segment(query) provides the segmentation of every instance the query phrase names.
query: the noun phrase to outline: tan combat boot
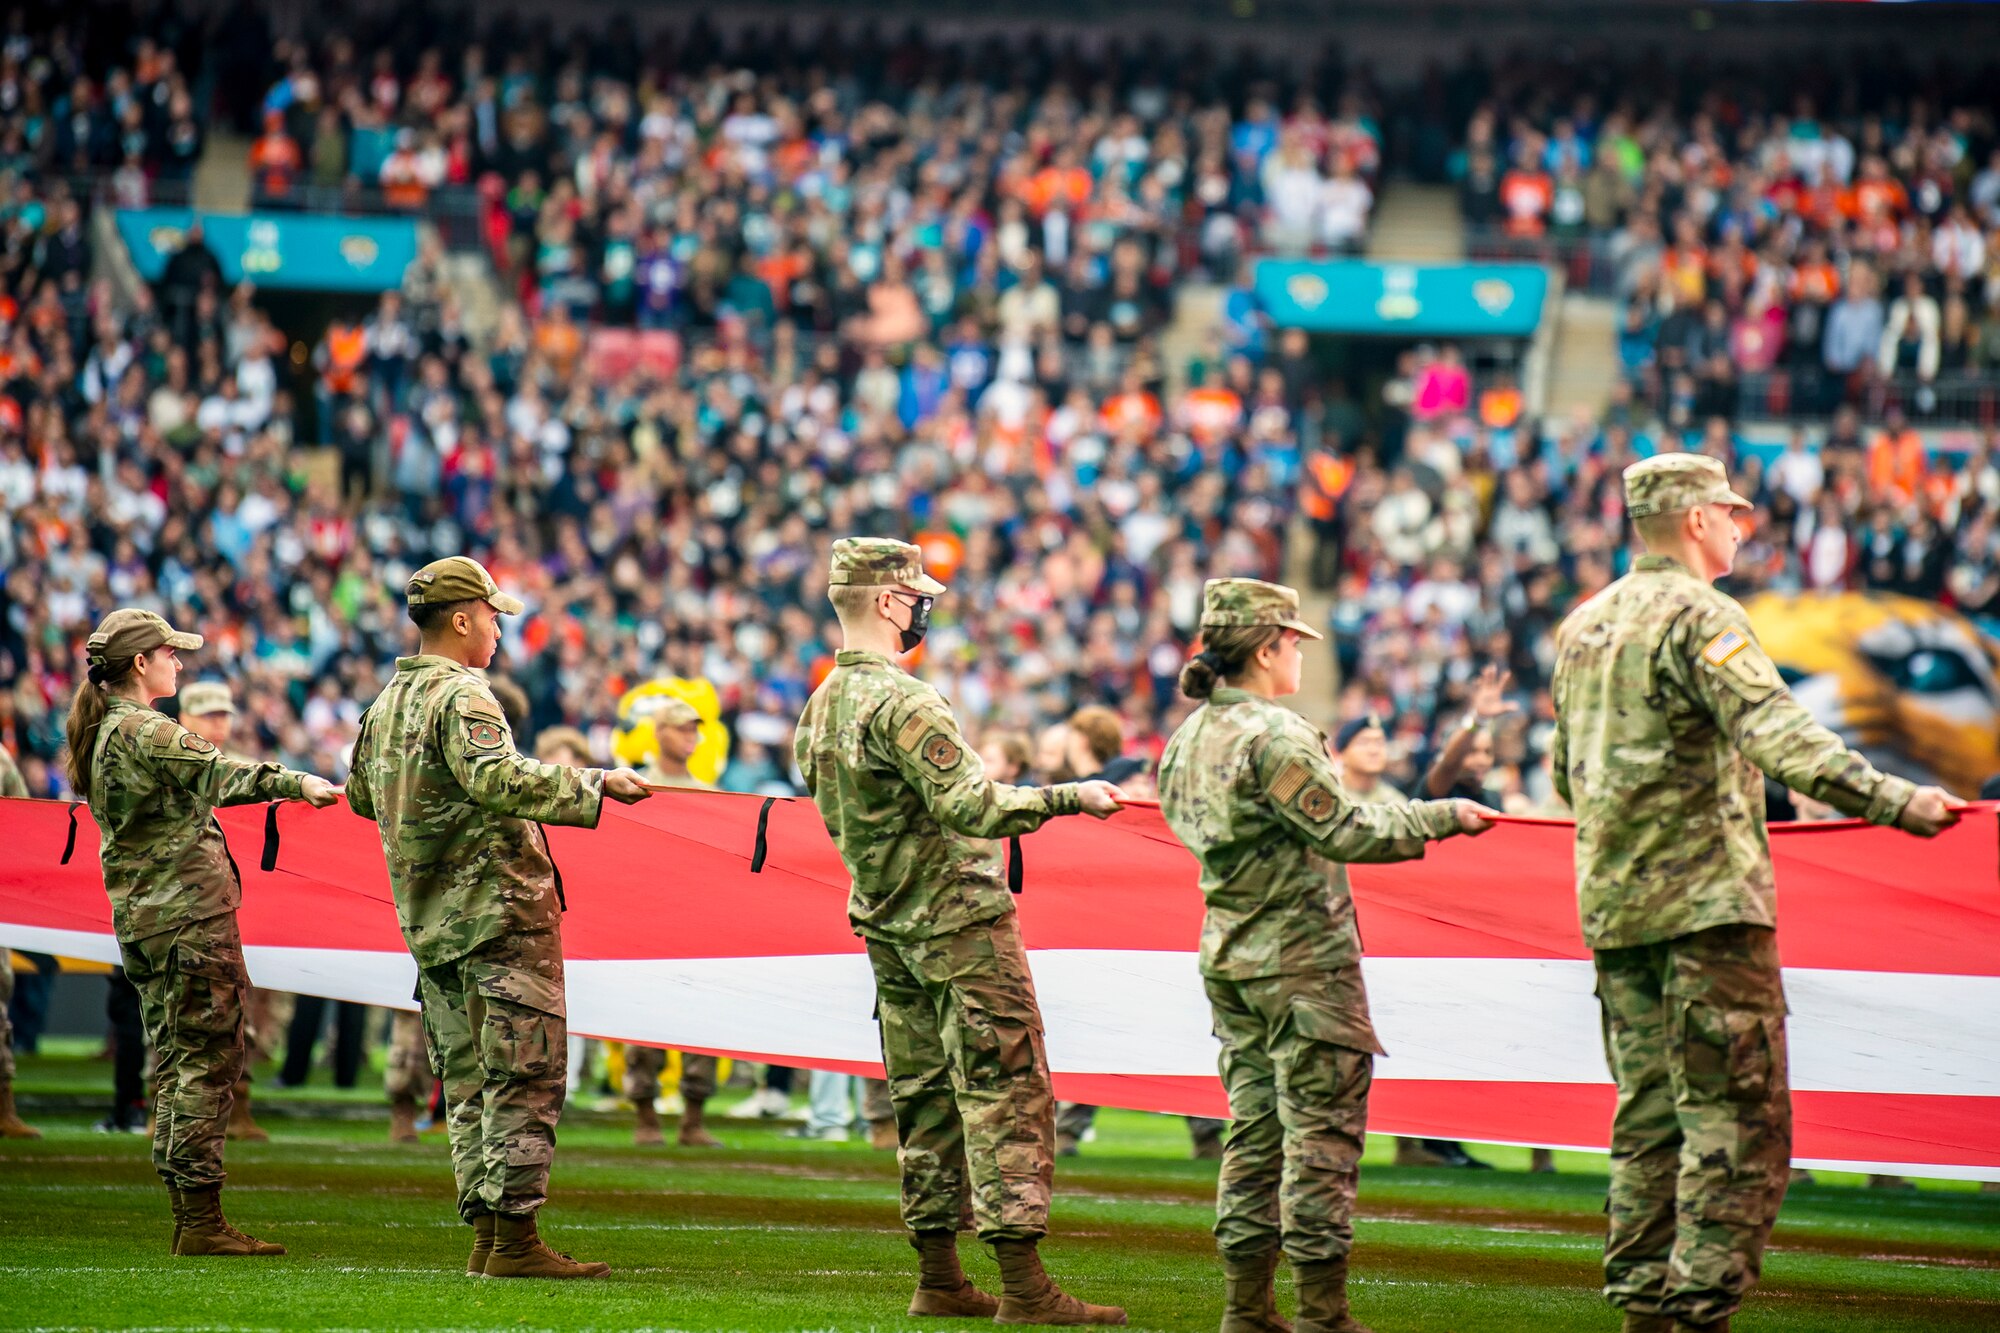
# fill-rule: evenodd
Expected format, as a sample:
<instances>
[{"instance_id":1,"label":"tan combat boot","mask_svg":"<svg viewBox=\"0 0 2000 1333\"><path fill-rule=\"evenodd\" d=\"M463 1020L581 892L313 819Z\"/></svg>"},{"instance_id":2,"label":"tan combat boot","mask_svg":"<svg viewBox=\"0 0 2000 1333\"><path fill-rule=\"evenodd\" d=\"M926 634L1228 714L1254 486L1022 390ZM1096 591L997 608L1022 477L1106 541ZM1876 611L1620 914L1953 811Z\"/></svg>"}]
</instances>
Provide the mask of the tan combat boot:
<instances>
[{"instance_id":1,"label":"tan combat boot","mask_svg":"<svg viewBox=\"0 0 2000 1333\"><path fill-rule=\"evenodd\" d=\"M488 1261L494 1247L496 1228L495 1215L489 1212L476 1214L470 1221L475 1233L474 1244L467 1261L466 1272L468 1276L484 1276Z\"/></svg>"},{"instance_id":2,"label":"tan combat boot","mask_svg":"<svg viewBox=\"0 0 2000 1333\"><path fill-rule=\"evenodd\" d=\"M964 1274L958 1258L956 1232L947 1230L929 1230L911 1233L910 1243L920 1257L920 1281L908 1310L910 1316L992 1318L1000 1305L997 1300L974 1285Z\"/></svg>"},{"instance_id":3,"label":"tan combat boot","mask_svg":"<svg viewBox=\"0 0 2000 1333\"><path fill-rule=\"evenodd\" d=\"M200 1256L237 1257L285 1255L286 1251L282 1245L258 1240L237 1230L225 1219L220 1203L220 1184L199 1189L182 1190L179 1194L179 1215L173 1253L181 1257Z\"/></svg>"},{"instance_id":4,"label":"tan combat boot","mask_svg":"<svg viewBox=\"0 0 2000 1333\"><path fill-rule=\"evenodd\" d=\"M1656 1313L1639 1313L1628 1309L1623 1312L1622 1333L1675 1333L1677 1323L1672 1316Z\"/></svg>"},{"instance_id":5,"label":"tan combat boot","mask_svg":"<svg viewBox=\"0 0 2000 1333\"><path fill-rule=\"evenodd\" d=\"M389 1143L397 1145L419 1144L421 1140L416 1125L416 1106L414 1101L406 1097L400 1097L390 1102L391 1120L389 1131Z\"/></svg>"},{"instance_id":6,"label":"tan combat boot","mask_svg":"<svg viewBox=\"0 0 2000 1333\"><path fill-rule=\"evenodd\" d=\"M634 1101L635 1114L634 1145L639 1146L661 1146L665 1143L660 1120L654 1101L650 1098Z\"/></svg>"},{"instance_id":7,"label":"tan combat boot","mask_svg":"<svg viewBox=\"0 0 2000 1333\"><path fill-rule=\"evenodd\" d=\"M1344 1258L1294 1265L1298 1297L1297 1333L1372 1333L1369 1329L1353 1320L1347 1294L1348 1260Z\"/></svg>"},{"instance_id":8,"label":"tan combat boot","mask_svg":"<svg viewBox=\"0 0 2000 1333\"><path fill-rule=\"evenodd\" d=\"M608 1276L610 1265L599 1262L579 1262L548 1248L538 1236L535 1213L517 1215L501 1214L496 1216L493 1244L482 1275L487 1279L507 1278L582 1279Z\"/></svg>"},{"instance_id":9,"label":"tan combat boot","mask_svg":"<svg viewBox=\"0 0 2000 1333\"><path fill-rule=\"evenodd\" d=\"M900 1147L898 1128L893 1118L885 1118L869 1122L869 1141L871 1149L878 1151L894 1151Z\"/></svg>"},{"instance_id":10,"label":"tan combat boot","mask_svg":"<svg viewBox=\"0 0 2000 1333\"><path fill-rule=\"evenodd\" d=\"M1126 1325L1127 1319L1123 1308L1091 1305L1063 1292L1047 1275L1039 1258L1037 1239L994 1241L994 1249L1002 1273L1003 1289L993 1321L1000 1324L1081 1326L1086 1325Z\"/></svg>"},{"instance_id":11,"label":"tan combat boot","mask_svg":"<svg viewBox=\"0 0 2000 1333\"><path fill-rule=\"evenodd\" d=\"M38 1139L42 1137L41 1131L23 1122L17 1114L11 1085L0 1086L0 1138L13 1139Z\"/></svg>"},{"instance_id":12,"label":"tan combat boot","mask_svg":"<svg viewBox=\"0 0 2000 1333\"><path fill-rule=\"evenodd\" d=\"M680 1146L698 1148L720 1148L725 1146L707 1130L705 1124L705 1099L690 1098L685 1100L676 1141Z\"/></svg>"},{"instance_id":13,"label":"tan combat boot","mask_svg":"<svg viewBox=\"0 0 2000 1333\"><path fill-rule=\"evenodd\" d=\"M1424 1146L1421 1139L1410 1137L1398 1137L1394 1165L1401 1167L1442 1166L1444 1160Z\"/></svg>"},{"instance_id":14,"label":"tan combat boot","mask_svg":"<svg viewBox=\"0 0 2000 1333\"><path fill-rule=\"evenodd\" d=\"M1220 1333L1293 1333L1293 1326L1280 1315L1275 1302L1274 1279L1281 1252L1273 1250L1265 1254L1246 1259L1224 1259L1226 1291L1225 1306Z\"/></svg>"},{"instance_id":15,"label":"tan combat boot","mask_svg":"<svg viewBox=\"0 0 2000 1333\"><path fill-rule=\"evenodd\" d=\"M268 1141L271 1135L254 1121L251 1108L249 1079L245 1078L238 1081L234 1086L231 1113L225 1131L227 1139L255 1142Z\"/></svg>"}]
</instances>

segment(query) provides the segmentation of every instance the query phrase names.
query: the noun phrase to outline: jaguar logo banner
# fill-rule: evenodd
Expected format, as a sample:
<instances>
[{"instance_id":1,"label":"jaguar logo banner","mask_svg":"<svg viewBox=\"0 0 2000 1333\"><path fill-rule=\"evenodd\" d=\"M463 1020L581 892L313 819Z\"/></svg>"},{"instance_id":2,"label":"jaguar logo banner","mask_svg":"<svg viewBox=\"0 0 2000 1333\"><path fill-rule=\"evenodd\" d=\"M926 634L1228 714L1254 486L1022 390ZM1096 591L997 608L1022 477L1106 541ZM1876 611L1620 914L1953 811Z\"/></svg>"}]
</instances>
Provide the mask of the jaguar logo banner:
<instances>
[{"instance_id":1,"label":"jaguar logo banner","mask_svg":"<svg viewBox=\"0 0 2000 1333\"><path fill-rule=\"evenodd\" d=\"M1976 806L1957 827L1931 843L1846 821L1774 827L1800 1164L2000 1180L2000 836L1993 806ZM846 873L811 803L678 790L633 807L607 806L598 830L549 829L570 902L564 925L572 1029L583 1034L815 1067L879 1073L871 973L845 918ZM1576 1148L1604 1147L1614 1098L1601 1048L1590 958L1578 935L1568 823L1513 820L1480 839L1441 843L1418 863L1351 867L1377 1030L1390 1055L1378 1062L1370 1125L1374 1131ZM1226 1112L1195 955L1202 911L1194 864L1154 808L1134 807L1108 822L1062 818L1021 840L1024 891L1019 900L1060 1097L1105 1105L1216 1116ZM375 829L340 806L319 812L296 804L219 812L246 885L241 921L252 975L260 986L408 1008L415 968L402 945ZM71 813L63 803L0 799L0 943L109 962L117 959L89 814L78 811L74 857L61 866Z\"/></svg>"}]
</instances>

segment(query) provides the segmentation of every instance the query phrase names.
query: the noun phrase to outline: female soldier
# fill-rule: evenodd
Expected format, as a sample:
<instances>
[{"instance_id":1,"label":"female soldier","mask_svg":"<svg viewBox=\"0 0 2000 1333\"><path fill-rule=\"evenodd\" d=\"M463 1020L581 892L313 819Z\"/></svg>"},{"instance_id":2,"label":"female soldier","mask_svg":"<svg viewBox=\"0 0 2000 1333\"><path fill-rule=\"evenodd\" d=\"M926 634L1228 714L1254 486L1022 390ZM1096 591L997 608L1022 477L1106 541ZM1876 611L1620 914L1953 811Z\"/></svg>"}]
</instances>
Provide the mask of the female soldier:
<instances>
[{"instance_id":1,"label":"female soldier","mask_svg":"<svg viewBox=\"0 0 2000 1333\"><path fill-rule=\"evenodd\" d=\"M219 1202L225 1129L245 1058L243 1007L249 985L236 919L242 886L211 807L280 799L302 799L323 808L338 794L324 779L278 767L224 758L214 745L152 709L153 700L176 693L181 664L174 650L200 648L202 637L176 631L156 613L127 608L108 614L88 640L88 679L77 690L67 724L70 778L100 827L103 872L126 973L138 990L157 1061L153 1159L173 1199L175 1255L275 1255L284 1247L247 1237L225 1221Z\"/></svg>"},{"instance_id":2,"label":"female soldier","mask_svg":"<svg viewBox=\"0 0 2000 1333\"><path fill-rule=\"evenodd\" d=\"M1221 1048L1220 1067L1234 1119L1220 1171L1216 1233L1228 1283L1223 1333L1274 1333L1288 1327L1277 1315L1272 1285L1281 1245L1297 1276L1300 1333L1366 1333L1349 1315L1346 1285L1358 1160L1362 1152L1373 1054L1382 1052L1369 1020L1354 911L1342 862L1387 862L1421 857L1427 840L1486 830L1493 812L1466 800L1368 806L1344 793L1317 729L1275 700L1298 691L1302 639L1322 636L1300 620L1295 590L1246 578L1208 582L1201 625L1205 647L1181 672L1181 689L1206 703L1171 737L1159 773L1160 800L1167 823L1199 860L1206 908L1199 958Z\"/></svg>"}]
</instances>

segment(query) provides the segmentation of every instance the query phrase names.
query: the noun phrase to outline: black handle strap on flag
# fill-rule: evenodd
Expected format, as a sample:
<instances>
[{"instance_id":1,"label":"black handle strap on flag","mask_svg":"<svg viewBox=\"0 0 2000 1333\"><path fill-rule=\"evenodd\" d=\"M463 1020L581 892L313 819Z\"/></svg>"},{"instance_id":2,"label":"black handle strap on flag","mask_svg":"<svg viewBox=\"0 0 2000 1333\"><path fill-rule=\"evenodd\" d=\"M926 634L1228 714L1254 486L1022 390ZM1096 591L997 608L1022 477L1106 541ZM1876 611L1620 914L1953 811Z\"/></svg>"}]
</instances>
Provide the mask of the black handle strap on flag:
<instances>
[{"instance_id":1,"label":"black handle strap on flag","mask_svg":"<svg viewBox=\"0 0 2000 1333\"><path fill-rule=\"evenodd\" d=\"M1018 896L1022 893L1024 874L1020 835L1011 835L1008 840L1006 875L1007 888L1010 894Z\"/></svg>"},{"instance_id":2,"label":"black handle strap on flag","mask_svg":"<svg viewBox=\"0 0 2000 1333\"><path fill-rule=\"evenodd\" d=\"M769 813L776 801L777 797L766 797L760 807L750 867L750 871L754 874L761 873L767 858L768 850L767 834Z\"/></svg>"},{"instance_id":3,"label":"black handle strap on flag","mask_svg":"<svg viewBox=\"0 0 2000 1333\"><path fill-rule=\"evenodd\" d=\"M555 860L545 825L537 823L536 827L541 833L544 852L550 862L554 888L558 901L560 911L566 913L567 906L562 877L559 867Z\"/></svg>"},{"instance_id":4,"label":"black handle strap on flag","mask_svg":"<svg viewBox=\"0 0 2000 1333\"><path fill-rule=\"evenodd\" d=\"M270 873L276 869L280 840L278 821L279 801L271 801L267 806L264 828L264 841L259 863L261 872Z\"/></svg>"},{"instance_id":5,"label":"black handle strap on flag","mask_svg":"<svg viewBox=\"0 0 2000 1333\"><path fill-rule=\"evenodd\" d=\"M68 825L66 841L59 864L67 865L72 858L76 842L78 811L83 803L79 801L71 801L68 806Z\"/></svg>"}]
</instances>

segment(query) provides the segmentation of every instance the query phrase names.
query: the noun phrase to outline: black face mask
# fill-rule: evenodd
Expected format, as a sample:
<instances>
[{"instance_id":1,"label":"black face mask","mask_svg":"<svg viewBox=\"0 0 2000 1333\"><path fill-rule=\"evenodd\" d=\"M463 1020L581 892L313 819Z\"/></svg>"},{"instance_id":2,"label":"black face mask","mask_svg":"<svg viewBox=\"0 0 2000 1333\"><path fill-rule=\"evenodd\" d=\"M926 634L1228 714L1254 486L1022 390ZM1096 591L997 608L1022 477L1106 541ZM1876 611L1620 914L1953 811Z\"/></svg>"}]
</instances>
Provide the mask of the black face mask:
<instances>
[{"instance_id":1,"label":"black face mask","mask_svg":"<svg viewBox=\"0 0 2000 1333\"><path fill-rule=\"evenodd\" d=\"M911 614L909 627L899 631L900 651L906 653L915 649L923 640L929 627L930 615L934 602L934 597L918 595L908 595ZM898 594L899 598L906 595Z\"/></svg>"}]
</instances>

